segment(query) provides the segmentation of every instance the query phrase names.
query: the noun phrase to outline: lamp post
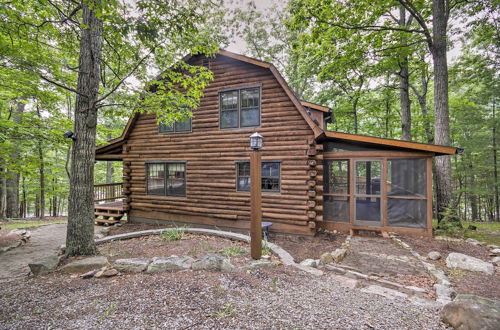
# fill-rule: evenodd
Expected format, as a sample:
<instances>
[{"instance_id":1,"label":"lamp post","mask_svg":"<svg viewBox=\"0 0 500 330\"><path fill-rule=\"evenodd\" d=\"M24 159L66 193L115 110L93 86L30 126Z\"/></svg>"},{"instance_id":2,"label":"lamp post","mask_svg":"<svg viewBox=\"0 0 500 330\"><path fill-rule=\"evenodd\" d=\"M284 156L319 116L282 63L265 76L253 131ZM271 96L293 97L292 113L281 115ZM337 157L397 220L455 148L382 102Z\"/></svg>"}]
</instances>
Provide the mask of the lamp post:
<instances>
[{"instance_id":1,"label":"lamp post","mask_svg":"<svg viewBox=\"0 0 500 330\"><path fill-rule=\"evenodd\" d=\"M251 257L256 260L261 258L262 250L261 244L262 242L262 232L261 223L262 219L261 200L261 155L259 151L262 147L263 143L263 136L256 132L250 136L250 146L253 150L250 155L250 182L251 180L250 195L251 221L250 227L251 247Z\"/></svg>"}]
</instances>

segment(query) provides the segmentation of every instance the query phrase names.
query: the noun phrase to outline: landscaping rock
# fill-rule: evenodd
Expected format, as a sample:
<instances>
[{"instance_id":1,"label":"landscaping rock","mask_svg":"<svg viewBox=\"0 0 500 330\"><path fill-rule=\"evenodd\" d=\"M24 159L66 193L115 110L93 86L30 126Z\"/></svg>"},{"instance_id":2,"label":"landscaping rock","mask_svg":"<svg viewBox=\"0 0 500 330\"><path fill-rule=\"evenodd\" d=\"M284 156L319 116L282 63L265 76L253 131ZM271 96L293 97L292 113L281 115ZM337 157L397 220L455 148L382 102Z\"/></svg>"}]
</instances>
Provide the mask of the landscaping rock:
<instances>
[{"instance_id":1,"label":"landscaping rock","mask_svg":"<svg viewBox=\"0 0 500 330\"><path fill-rule=\"evenodd\" d=\"M335 262L341 262L345 257L347 253L347 250L345 249L339 248L332 252L332 257Z\"/></svg>"},{"instance_id":2,"label":"landscaping rock","mask_svg":"<svg viewBox=\"0 0 500 330\"><path fill-rule=\"evenodd\" d=\"M496 266L500 266L500 256L499 256L492 258L491 262Z\"/></svg>"},{"instance_id":3,"label":"landscaping rock","mask_svg":"<svg viewBox=\"0 0 500 330\"><path fill-rule=\"evenodd\" d=\"M141 272L147 269L148 266L151 262L151 260L146 258L131 258L127 259L120 259L116 260L113 266L118 270L124 272L129 272L134 273Z\"/></svg>"},{"instance_id":4,"label":"landscaping rock","mask_svg":"<svg viewBox=\"0 0 500 330\"><path fill-rule=\"evenodd\" d=\"M427 259L434 260L438 260L442 258L440 257L442 257L440 253L436 251L433 251L429 252L427 257L429 258Z\"/></svg>"},{"instance_id":5,"label":"landscaping rock","mask_svg":"<svg viewBox=\"0 0 500 330\"><path fill-rule=\"evenodd\" d=\"M318 265L317 261L314 259L306 259L301 262L300 263L300 264L305 266L310 267L316 268Z\"/></svg>"},{"instance_id":6,"label":"landscaping rock","mask_svg":"<svg viewBox=\"0 0 500 330\"><path fill-rule=\"evenodd\" d=\"M148 273L154 273L170 271L177 271L181 270L190 269L194 259L188 256L171 256L167 258L153 258L152 262L149 265L146 271Z\"/></svg>"},{"instance_id":7,"label":"landscaping rock","mask_svg":"<svg viewBox=\"0 0 500 330\"><path fill-rule=\"evenodd\" d=\"M450 253L446 259L446 263L447 267L452 268L457 268L471 271L482 272L491 275L494 273L494 268L493 264L483 261L477 258L472 257L464 254L456 253Z\"/></svg>"},{"instance_id":8,"label":"landscaping rock","mask_svg":"<svg viewBox=\"0 0 500 330\"><path fill-rule=\"evenodd\" d=\"M320 260L325 264L327 264L332 263L334 259L333 258L332 254L328 252L325 252L327 253L323 253L320 257Z\"/></svg>"},{"instance_id":9,"label":"landscaping rock","mask_svg":"<svg viewBox=\"0 0 500 330\"><path fill-rule=\"evenodd\" d=\"M58 256L54 255L50 256L42 259L28 264L29 267L32 273L36 276L44 275L49 273L56 269L59 264L60 260Z\"/></svg>"},{"instance_id":10,"label":"landscaping rock","mask_svg":"<svg viewBox=\"0 0 500 330\"><path fill-rule=\"evenodd\" d=\"M102 268L108 264L107 258L103 256L97 256L95 257L90 257L83 259L74 261L65 265L65 266L61 268L61 271L65 273L84 273L94 269Z\"/></svg>"},{"instance_id":11,"label":"landscaping rock","mask_svg":"<svg viewBox=\"0 0 500 330\"><path fill-rule=\"evenodd\" d=\"M234 269L234 266L226 259L218 255L212 254L208 254L197 260L192 263L192 270L201 270L222 271L230 271Z\"/></svg>"},{"instance_id":12,"label":"landscaping rock","mask_svg":"<svg viewBox=\"0 0 500 330\"><path fill-rule=\"evenodd\" d=\"M476 246L481 245L481 242L478 241L472 238L468 238L464 241L466 242Z\"/></svg>"},{"instance_id":13,"label":"landscaping rock","mask_svg":"<svg viewBox=\"0 0 500 330\"><path fill-rule=\"evenodd\" d=\"M445 236L436 236L435 238L436 240L452 242L461 242L462 240L458 238L454 238Z\"/></svg>"},{"instance_id":14,"label":"landscaping rock","mask_svg":"<svg viewBox=\"0 0 500 330\"><path fill-rule=\"evenodd\" d=\"M98 272L93 276L97 278L106 277L110 277L115 276L119 274L118 270L117 270L113 268L108 268L106 267Z\"/></svg>"},{"instance_id":15,"label":"landscaping rock","mask_svg":"<svg viewBox=\"0 0 500 330\"><path fill-rule=\"evenodd\" d=\"M245 267L250 270L254 269L263 268L273 268L277 266L277 263L265 260L255 260L250 263L250 264Z\"/></svg>"},{"instance_id":16,"label":"landscaping rock","mask_svg":"<svg viewBox=\"0 0 500 330\"><path fill-rule=\"evenodd\" d=\"M403 298L407 298L409 296L406 294L395 290L380 286L376 285L370 285L366 287L361 289L360 291L367 293L375 294L383 296L389 299Z\"/></svg>"},{"instance_id":17,"label":"landscaping rock","mask_svg":"<svg viewBox=\"0 0 500 330\"><path fill-rule=\"evenodd\" d=\"M490 251L490 256L500 256L500 248L496 248L491 250Z\"/></svg>"},{"instance_id":18,"label":"landscaping rock","mask_svg":"<svg viewBox=\"0 0 500 330\"><path fill-rule=\"evenodd\" d=\"M451 302L456 295L456 291L451 288L447 285L441 284L435 284L434 287L436 291L436 294L438 298L448 300L448 298Z\"/></svg>"},{"instance_id":19,"label":"landscaping rock","mask_svg":"<svg viewBox=\"0 0 500 330\"><path fill-rule=\"evenodd\" d=\"M489 329L493 330L500 329L500 302L473 295L458 295L455 300L444 307L441 312L441 320L456 329L485 329L483 330Z\"/></svg>"},{"instance_id":20,"label":"landscaping rock","mask_svg":"<svg viewBox=\"0 0 500 330\"><path fill-rule=\"evenodd\" d=\"M80 275L81 278L86 279L94 277L95 274L99 272L98 270L92 270L90 271Z\"/></svg>"},{"instance_id":21,"label":"landscaping rock","mask_svg":"<svg viewBox=\"0 0 500 330\"><path fill-rule=\"evenodd\" d=\"M358 280L354 279L344 276L332 274L331 276L330 274L330 279L334 281L338 282L339 285L345 288L352 289L354 289L360 287L361 284L360 283Z\"/></svg>"}]
</instances>

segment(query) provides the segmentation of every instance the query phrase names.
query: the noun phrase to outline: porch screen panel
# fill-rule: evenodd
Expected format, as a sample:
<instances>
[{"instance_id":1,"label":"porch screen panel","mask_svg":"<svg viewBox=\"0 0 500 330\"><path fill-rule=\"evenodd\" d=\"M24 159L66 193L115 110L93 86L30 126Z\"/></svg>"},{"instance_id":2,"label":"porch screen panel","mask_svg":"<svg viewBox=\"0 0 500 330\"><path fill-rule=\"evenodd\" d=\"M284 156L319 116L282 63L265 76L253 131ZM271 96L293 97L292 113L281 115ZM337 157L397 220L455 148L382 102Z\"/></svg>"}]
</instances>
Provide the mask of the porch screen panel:
<instances>
[{"instance_id":1,"label":"porch screen panel","mask_svg":"<svg viewBox=\"0 0 500 330\"><path fill-rule=\"evenodd\" d=\"M401 158L399 159L388 159L387 166L388 167L387 174L387 204L388 224L391 226L413 228L426 228L427 222L427 183L426 158Z\"/></svg>"},{"instance_id":2,"label":"porch screen panel","mask_svg":"<svg viewBox=\"0 0 500 330\"><path fill-rule=\"evenodd\" d=\"M345 222L349 222L349 206L351 195L350 197L349 180L349 160L325 160L324 183L324 197L323 205L324 209L323 214L325 221Z\"/></svg>"}]
</instances>

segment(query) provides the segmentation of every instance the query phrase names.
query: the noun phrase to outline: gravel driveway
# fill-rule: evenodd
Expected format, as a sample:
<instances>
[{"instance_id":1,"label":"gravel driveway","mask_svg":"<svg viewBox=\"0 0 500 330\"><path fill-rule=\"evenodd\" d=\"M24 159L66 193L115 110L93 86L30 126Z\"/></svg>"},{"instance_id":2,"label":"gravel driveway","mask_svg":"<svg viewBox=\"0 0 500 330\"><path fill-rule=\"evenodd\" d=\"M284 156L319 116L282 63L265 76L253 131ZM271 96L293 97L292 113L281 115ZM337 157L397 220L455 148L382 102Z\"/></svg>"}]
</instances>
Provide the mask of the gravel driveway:
<instances>
[{"instance_id":1,"label":"gravel driveway","mask_svg":"<svg viewBox=\"0 0 500 330\"><path fill-rule=\"evenodd\" d=\"M188 271L173 273L127 275L104 279L82 279L60 274L54 274L39 278L18 280L0 287L0 329L80 328L93 329L129 328L146 329L157 328L180 329L236 328L251 329L325 329L329 328L354 329L436 329L445 327L440 323L437 309L420 307L404 300L392 300L351 289L344 288L329 274L317 277L283 266L272 269L259 270L251 273L244 271L221 273L201 271Z\"/></svg>"}]
</instances>

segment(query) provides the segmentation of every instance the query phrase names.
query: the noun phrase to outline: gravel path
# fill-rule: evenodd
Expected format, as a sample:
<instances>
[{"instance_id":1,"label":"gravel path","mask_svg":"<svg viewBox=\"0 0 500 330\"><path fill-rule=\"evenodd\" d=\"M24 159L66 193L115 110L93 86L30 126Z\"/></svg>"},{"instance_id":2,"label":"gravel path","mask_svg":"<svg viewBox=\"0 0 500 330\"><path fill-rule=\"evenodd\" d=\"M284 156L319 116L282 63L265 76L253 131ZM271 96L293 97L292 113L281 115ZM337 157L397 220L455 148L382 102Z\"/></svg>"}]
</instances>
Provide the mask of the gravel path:
<instances>
[{"instance_id":1,"label":"gravel path","mask_svg":"<svg viewBox=\"0 0 500 330\"><path fill-rule=\"evenodd\" d=\"M280 266L274 269L267 269L249 273L242 271L223 273L200 271L185 271L176 273L146 274L133 274L111 278L86 280L57 273L39 278L18 280L0 287L0 329L45 329L49 328L66 329L72 328L99 329L123 328L146 329L156 328L171 329L327 329L439 329L445 326L439 321L438 310L419 306L398 298L394 300L342 287L334 276L326 275L320 277L307 274L286 266Z\"/></svg>"},{"instance_id":2,"label":"gravel path","mask_svg":"<svg viewBox=\"0 0 500 330\"><path fill-rule=\"evenodd\" d=\"M66 224L51 224L38 227L28 228L31 233L31 237L27 244L4 253L0 255L0 283L5 282L28 275L30 271L28 265L31 262L54 254L60 246L65 242L66 234Z\"/></svg>"}]
</instances>

